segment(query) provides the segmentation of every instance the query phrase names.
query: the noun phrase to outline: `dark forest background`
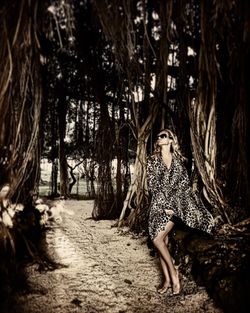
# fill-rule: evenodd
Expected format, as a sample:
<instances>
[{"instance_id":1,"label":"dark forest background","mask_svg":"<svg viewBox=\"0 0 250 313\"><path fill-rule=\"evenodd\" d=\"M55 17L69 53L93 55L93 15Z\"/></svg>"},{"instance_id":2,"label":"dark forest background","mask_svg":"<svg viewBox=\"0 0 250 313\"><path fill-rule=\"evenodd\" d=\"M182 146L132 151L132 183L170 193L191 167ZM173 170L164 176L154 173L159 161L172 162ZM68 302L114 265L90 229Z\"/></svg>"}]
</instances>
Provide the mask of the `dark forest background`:
<instances>
[{"instance_id":1,"label":"dark forest background","mask_svg":"<svg viewBox=\"0 0 250 313\"><path fill-rule=\"evenodd\" d=\"M40 1L36 0L2 1L0 7L0 183L11 182L12 199L26 203L37 192L40 180L40 159L45 158L52 162L51 185L51 195L70 197L76 180L74 170L82 163L89 190L94 199L93 218L119 218L119 225L126 223L134 230L139 232L145 229L149 199L146 185L145 164L147 155L152 152L154 138L161 128L169 127L177 134L184 154L188 160L187 165L194 189L199 192L215 217L223 223L233 224L249 217L249 91L249 73L250 13L248 1L148 0L137 1L125 0ZM112 160L117 161L115 179L112 175ZM131 181L130 164L134 164L134 172Z\"/></svg>"}]
</instances>

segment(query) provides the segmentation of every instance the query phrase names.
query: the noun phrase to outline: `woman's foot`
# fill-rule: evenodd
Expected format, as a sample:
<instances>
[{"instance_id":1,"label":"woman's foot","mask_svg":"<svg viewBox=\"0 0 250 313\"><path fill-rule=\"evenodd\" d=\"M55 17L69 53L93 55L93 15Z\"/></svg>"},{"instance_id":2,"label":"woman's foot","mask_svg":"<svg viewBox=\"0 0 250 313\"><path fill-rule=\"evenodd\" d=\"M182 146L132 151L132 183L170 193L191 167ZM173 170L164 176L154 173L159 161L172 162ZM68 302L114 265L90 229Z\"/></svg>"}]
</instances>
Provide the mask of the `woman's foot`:
<instances>
[{"instance_id":1,"label":"woman's foot","mask_svg":"<svg viewBox=\"0 0 250 313\"><path fill-rule=\"evenodd\" d=\"M159 294L163 294L166 293L169 287L169 282L165 282L162 287L157 290Z\"/></svg>"},{"instance_id":2,"label":"woman's foot","mask_svg":"<svg viewBox=\"0 0 250 313\"><path fill-rule=\"evenodd\" d=\"M177 295L180 294L181 288L179 275L179 271L177 269L176 272L176 280L177 281L173 282L172 291L173 289L173 295Z\"/></svg>"}]
</instances>

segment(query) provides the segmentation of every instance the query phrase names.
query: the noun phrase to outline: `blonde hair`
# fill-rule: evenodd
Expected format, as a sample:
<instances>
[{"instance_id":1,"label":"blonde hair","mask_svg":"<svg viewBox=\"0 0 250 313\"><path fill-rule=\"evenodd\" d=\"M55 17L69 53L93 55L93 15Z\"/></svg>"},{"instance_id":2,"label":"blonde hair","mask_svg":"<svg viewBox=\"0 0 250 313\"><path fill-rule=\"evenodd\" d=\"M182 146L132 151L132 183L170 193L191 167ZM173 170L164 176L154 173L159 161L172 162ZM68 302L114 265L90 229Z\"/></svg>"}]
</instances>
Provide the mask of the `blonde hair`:
<instances>
[{"instance_id":1,"label":"blonde hair","mask_svg":"<svg viewBox=\"0 0 250 313\"><path fill-rule=\"evenodd\" d=\"M169 137L172 141L171 146L171 151L175 157L177 157L182 160L182 161L187 160L182 154L180 148L177 137L171 130L167 129L161 129L159 133L163 132L167 133ZM156 140L154 144L154 148L153 155L155 155L159 156L161 152L161 148L158 144L158 140Z\"/></svg>"}]
</instances>

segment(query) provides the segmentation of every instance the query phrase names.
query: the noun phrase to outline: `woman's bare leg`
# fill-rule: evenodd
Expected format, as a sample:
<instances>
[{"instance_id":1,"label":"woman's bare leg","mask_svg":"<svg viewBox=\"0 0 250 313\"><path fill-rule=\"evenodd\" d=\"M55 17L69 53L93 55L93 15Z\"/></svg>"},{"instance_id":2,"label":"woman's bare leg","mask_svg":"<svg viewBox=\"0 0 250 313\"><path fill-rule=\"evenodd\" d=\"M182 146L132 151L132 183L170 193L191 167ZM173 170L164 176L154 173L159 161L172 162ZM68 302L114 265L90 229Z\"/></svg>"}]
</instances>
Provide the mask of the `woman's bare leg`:
<instances>
[{"instance_id":1,"label":"woman's bare leg","mask_svg":"<svg viewBox=\"0 0 250 313\"><path fill-rule=\"evenodd\" d=\"M153 241L153 242L155 246L158 250L166 264L169 272L170 277L172 281L173 287L173 293L177 295L180 291L180 284L178 275L178 271L175 268L173 263L172 258L167 247L165 243L165 239L168 234L175 224L171 221L169 221L166 225L166 227L164 231L160 231L157 235Z\"/></svg>"},{"instance_id":2,"label":"woman's bare leg","mask_svg":"<svg viewBox=\"0 0 250 313\"><path fill-rule=\"evenodd\" d=\"M159 255L160 261L164 276L165 280L162 287L159 289L158 290L159 294L160 292L161 294L166 292L169 286L171 281L170 282L170 277L167 265L162 256L161 255L160 253ZM166 247L168 243L168 236L166 236L165 241Z\"/></svg>"}]
</instances>

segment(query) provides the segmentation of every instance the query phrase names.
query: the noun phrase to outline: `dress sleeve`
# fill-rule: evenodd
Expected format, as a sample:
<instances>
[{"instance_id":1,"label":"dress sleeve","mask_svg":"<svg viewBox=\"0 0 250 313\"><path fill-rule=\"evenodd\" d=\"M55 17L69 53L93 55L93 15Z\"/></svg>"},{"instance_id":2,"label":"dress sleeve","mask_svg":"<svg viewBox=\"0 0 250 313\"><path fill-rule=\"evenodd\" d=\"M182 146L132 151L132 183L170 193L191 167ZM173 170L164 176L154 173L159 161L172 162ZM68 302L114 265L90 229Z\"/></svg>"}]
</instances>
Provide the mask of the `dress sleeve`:
<instances>
[{"instance_id":1,"label":"dress sleeve","mask_svg":"<svg viewBox=\"0 0 250 313\"><path fill-rule=\"evenodd\" d=\"M152 158L149 158L147 161L147 169L146 167L147 173L147 183L148 189L151 194L156 193L158 190L158 180L157 173L154 166Z\"/></svg>"}]
</instances>

